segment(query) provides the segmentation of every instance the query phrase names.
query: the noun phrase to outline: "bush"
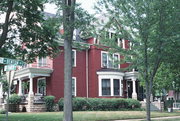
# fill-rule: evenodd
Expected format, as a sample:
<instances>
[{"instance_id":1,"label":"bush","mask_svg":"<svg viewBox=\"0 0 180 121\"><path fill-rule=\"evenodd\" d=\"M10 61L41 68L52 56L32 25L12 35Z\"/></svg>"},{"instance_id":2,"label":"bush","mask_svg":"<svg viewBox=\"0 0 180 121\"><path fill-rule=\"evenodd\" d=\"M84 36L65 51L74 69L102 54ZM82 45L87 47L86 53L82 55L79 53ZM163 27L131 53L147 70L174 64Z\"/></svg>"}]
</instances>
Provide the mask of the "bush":
<instances>
[{"instance_id":1,"label":"bush","mask_svg":"<svg viewBox=\"0 0 180 121\"><path fill-rule=\"evenodd\" d=\"M52 110L53 112L54 101L55 97L53 96L45 96L44 99L47 111L51 112Z\"/></svg>"},{"instance_id":2,"label":"bush","mask_svg":"<svg viewBox=\"0 0 180 121\"><path fill-rule=\"evenodd\" d=\"M139 109L141 106L140 102L138 100L130 99L114 98L73 98L73 110L76 111L82 111L86 110L95 111L111 111L124 110L126 109L130 110ZM58 103L60 111L61 110L63 110L63 105L64 103L63 98L61 98Z\"/></svg>"},{"instance_id":3,"label":"bush","mask_svg":"<svg viewBox=\"0 0 180 121\"><path fill-rule=\"evenodd\" d=\"M6 114L6 110L2 109L1 111L0 109L0 114Z\"/></svg>"},{"instance_id":4,"label":"bush","mask_svg":"<svg viewBox=\"0 0 180 121\"><path fill-rule=\"evenodd\" d=\"M9 98L9 103L12 104L16 104L16 105L20 103L21 101L21 97L16 94L12 94Z\"/></svg>"}]
</instances>

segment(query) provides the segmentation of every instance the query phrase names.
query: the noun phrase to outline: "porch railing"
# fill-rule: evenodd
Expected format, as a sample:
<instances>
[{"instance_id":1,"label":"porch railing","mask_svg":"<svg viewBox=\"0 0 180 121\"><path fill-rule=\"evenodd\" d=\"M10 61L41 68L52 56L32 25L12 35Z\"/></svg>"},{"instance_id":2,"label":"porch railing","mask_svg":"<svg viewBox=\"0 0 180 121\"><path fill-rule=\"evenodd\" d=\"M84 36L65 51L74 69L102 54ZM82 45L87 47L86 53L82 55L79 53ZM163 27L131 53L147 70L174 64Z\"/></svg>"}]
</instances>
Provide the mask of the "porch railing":
<instances>
[{"instance_id":1,"label":"porch railing","mask_svg":"<svg viewBox=\"0 0 180 121\"><path fill-rule=\"evenodd\" d=\"M173 109L180 109L180 103L175 103L177 102L173 103Z\"/></svg>"},{"instance_id":2,"label":"porch railing","mask_svg":"<svg viewBox=\"0 0 180 121\"><path fill-rule=\"evenodd\" d=\"M19 67L19 69L30 68L39 68L52 69L52 65L51 64L43 63L33 63L31 64L27 64L21 67Z\"/></svg>"},{"instance_id":3,"label":"porch railing","mask_svg":"<svg viewBox=\"0 0 180 121\"><path fill-rule=\"evenodd\" d=\"M34 103L44 103L44 96L40 94L35 94L34 97ZM22 96L21 97L21 103L28 103L28 95L26 94Z\"/></svg>"}]
</instances>

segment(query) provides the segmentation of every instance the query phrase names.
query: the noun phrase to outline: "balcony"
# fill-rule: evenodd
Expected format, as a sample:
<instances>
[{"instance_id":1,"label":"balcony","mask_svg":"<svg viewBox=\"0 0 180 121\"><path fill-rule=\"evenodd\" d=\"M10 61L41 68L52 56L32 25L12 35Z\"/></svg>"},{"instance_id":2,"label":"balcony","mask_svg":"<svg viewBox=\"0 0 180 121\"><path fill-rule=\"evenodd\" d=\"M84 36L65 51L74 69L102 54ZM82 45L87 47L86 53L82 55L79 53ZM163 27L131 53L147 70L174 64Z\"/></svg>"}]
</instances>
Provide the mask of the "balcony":
<instances>
[{"instance_id":1,"label":"balcony","mask_svg":"<svg viewBox=\"0 0 180 121\"><path fill-rule=\"evenodd\" d=\"M52 65L53 64L39 63L31 63L33 64L28 64L22 67L19 67L17 71L16 70L14 79L23 78L29 77L29 75L33 75L33 77L44 76L51 76L49 75L53 72Z\"/></svg>"}]
</instances>

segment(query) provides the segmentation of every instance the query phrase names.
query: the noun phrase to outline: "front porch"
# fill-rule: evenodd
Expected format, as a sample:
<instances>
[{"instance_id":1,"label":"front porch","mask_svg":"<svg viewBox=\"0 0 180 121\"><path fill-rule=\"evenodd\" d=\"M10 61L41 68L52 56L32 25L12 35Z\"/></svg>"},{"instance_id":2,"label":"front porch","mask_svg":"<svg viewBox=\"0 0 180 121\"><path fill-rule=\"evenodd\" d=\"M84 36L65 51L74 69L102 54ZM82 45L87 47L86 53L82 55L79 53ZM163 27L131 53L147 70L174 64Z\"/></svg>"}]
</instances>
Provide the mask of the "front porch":
<instances>
[{"instance_id":1,"label":"front porch","mask_svg":"<svg viewBox=\"0 0 180 121\"><path fill-rule=\"evenodd\" d=\"M44 98L46 95L47 82L48 78L53 71L53 69L52 69L46 65L40 67L36 66L32 65L34 66L28 66L25 68L23 68L15 72L14 81L15 86L16 84L16 91L19 96L21 96L22 100L21 104L20 105L20 111L24 111L26 110L28 112L45 111Z\"/></svg>"}]
</instances>

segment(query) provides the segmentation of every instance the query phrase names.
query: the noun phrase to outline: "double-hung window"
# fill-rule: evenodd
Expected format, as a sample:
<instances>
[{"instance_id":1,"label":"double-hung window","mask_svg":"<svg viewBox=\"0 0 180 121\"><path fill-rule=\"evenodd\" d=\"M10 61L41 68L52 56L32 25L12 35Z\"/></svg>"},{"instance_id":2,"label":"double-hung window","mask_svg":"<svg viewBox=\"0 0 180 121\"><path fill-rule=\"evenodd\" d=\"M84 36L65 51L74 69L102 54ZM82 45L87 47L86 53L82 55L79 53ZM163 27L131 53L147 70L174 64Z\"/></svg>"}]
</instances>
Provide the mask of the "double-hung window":
<instances>
[{"instance_id":1,"label":"double-hung window","mask_svg":"<svg viewBox=\"0 0 180 121\"><path fill-rule=\"evenodd\" d=\"M72 77L72 96L76 96L76 77Z\"/></svg>"},{"instance_id":2,"label":"double-hung window","mask_svg":"<svg viewBox=\"0 0 180 121\"><path fill-rule=\"evenodd\" d=\"M110 79L102 79L102 95L111 95L111 90Z\"/></svg>"},{"instance_id":3,"label":"double-hung window","mask_svg":"<svg viewBox=\"0 0 180 121\"><path fill-rule=\"evenodd\" d=\"M76 50L72 50L72 66L75 67L76 67Z\"/></svg>"},{"instance_id":4,"label":"double-hung window","mask_svg":"<svg viewBox=\"0 0 180 121\"><path fill-rule=\"evenodd\" d=\"M101 67L106 68L117 68L118 70L119 66L119 54L109 54L108 52L104 52L104 50L101 55Z\"/></svg>"},{"instance_id":5,"label":"double-hung window","mask_svg":"<svg viewBox=\"0 0 180 121\"><path fill-rule=\"evenodd\" d=\"M37 93L44 95L46 95L46 79L44 78L39 78L38 80Z\"/></svg>"}]
</instances>

